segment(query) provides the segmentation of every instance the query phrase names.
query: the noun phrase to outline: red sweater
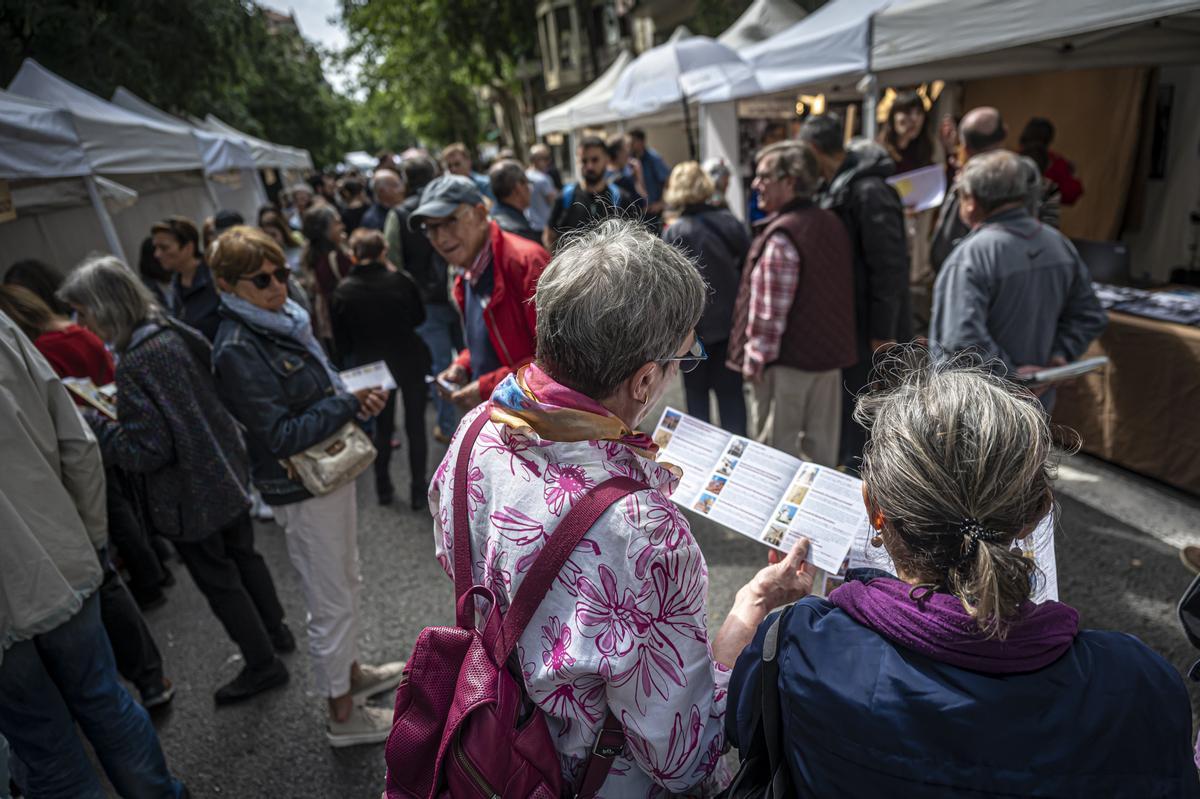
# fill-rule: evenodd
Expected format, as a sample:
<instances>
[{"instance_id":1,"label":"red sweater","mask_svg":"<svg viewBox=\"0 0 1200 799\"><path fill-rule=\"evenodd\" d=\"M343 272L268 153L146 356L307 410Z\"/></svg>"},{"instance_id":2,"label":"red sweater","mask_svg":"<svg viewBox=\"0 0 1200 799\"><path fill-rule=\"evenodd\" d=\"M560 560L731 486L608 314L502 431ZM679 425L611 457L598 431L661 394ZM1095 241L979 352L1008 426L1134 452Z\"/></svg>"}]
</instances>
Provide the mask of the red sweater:
<instances>
[{"instance_id":1,"label":"red sweater","mask_svg":"<svg viewBox=\"0 0 1200 799\"><path fill-rule=\"evenodd\" d=\"M60 377L88 378L98 387L114 381L114 364L111 356L99 338L89 331L73 324L63 330L43 333L33 343Z\"/></svg>"}]
</instances>

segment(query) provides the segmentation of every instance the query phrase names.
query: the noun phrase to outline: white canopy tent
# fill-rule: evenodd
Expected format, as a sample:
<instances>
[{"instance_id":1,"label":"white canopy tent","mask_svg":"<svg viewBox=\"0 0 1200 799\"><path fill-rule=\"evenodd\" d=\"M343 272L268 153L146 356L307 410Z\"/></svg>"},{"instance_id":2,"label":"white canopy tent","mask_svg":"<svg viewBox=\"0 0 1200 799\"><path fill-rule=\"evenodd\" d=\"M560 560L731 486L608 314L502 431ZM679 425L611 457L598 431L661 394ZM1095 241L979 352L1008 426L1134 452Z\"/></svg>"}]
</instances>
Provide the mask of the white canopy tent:
<instances>
[{"instance_id":1,"label":"white canopy tent","mask_svg":"<svg viewBox=\"0 0 1200 799\"><path fill-rule=\"evenodd\" d=\"M61 266L73 263L91 250L108 249L122 256L122 249L110 215L109 202L115 207L136 200L136 192L94 175L69 113L64 110L0 90L0 179L8 183L17 219L0 224L0 250L7 260L33 257ZM62 236L64 224L72 235Z\"/></svg>"},{"instance_id":2,"label":"white canopy tent","mask_svg":"<svg viewBox=\"0 0 1200 799\"><path fill-rule=\"evenodd\" d=\"M806 12L790 0L755 0L732 25L717 38L720 43L738 50L768 38L806 17Z\"/></svg>"},{"instance_id":3,"label":"white canopy tent","mask_svg":"<svg viewBox=\"0 0 1200 799\"><path fill-rule=\"evenodd\" d=\"M909 83L933 77L956 80L1043 71L1142 64L1193 63L1200 61L1200 3L1195 0L1140 0L1128 4L1108 0L1007 0L1003 4L988 0L910 0L890 4L873 16L869 66L882 82Z\"/></svg>"},{"instance_id":4,"label":"white canopy tent","mask_svg":"<svg viewBox=\"0 0 1200 799\"><path fill-rule=\"evenodd\" d=\"M566 132L593 124L602 124L610 120L612 115L608 105L621 74L633 59L632 53L624 49L608 68L593 82L568 100L535 115L535 131L538 136L559 132Z\"/></svg>"},{"instance_id":5,"label":"white canopy tent","mask_svg":"<svg viewBox=\"0 0 1200 799\"><path fill-rule=\"evenodd\" d=\"M248 145L257 166L261 169L270 168L285 171L293 171L297 172L312 171L314 167L311 157L307 150L276 144L242 132L210 113L198 125L207 130L231 135L240 139Z\"/></svg>"},{"instance_id":6,"label":"white canopy tent","mask_svg":"<svg viewBox=\"0 0 1200 799\"><path fill-rule=\"evenodd\" d=\"M254 221L259 208L268 201L249 146L240 138L227 134L208 131L196 127L157 108L122 86L117 88L111 100L114 104L147 118L171 125L184 127L189 130L201 156L210 191L218 208L236 209L246 220Z\"/></svg>"},{"instance_id":7,"label":"white canopy tent","mask_svg":"<svg viewBox=\"0 0 1200 799\"><path fill-rule=\"evenodd\" d=\"M137 191L139 200L113 220L122 246L126 255L137 253L152 224L166 216L177 214L199 221L216 211L215 200L204 177L204 166L200 153L188 128L151 119L110 103L57 76L32 60L26 59L10 86L10 91L62 109L69 113L92 173L115 179ZM46 225L58 225L58 221L45 217ZM63 227L56 235L71 231L69 227Z\"/></svg>"}]
</instances>

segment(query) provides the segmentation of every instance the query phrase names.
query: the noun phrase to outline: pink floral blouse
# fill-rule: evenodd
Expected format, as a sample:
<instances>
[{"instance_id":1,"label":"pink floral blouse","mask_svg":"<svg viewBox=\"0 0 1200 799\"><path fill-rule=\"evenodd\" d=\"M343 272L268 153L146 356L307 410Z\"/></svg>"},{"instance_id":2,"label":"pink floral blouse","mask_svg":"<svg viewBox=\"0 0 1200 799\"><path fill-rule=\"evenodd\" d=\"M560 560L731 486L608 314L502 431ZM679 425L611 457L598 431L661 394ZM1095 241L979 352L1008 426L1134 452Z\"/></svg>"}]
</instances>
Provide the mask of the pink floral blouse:
<instances>
[{"instance_id":1,"label":"pink floral blouse","mask_svg":"<svg viewBox=\"0 0 1200 799\"><path fill-rule=\"evenodd\" d=\"M568 780L575 780L609 707L625 727L626 753L616 761L600 795L604 797L660 797L678 793L708 796L729 781L721 756L725 750L724 721L729 670L713 659L706 626L707 568L685 518L668 498L678 481L672 473L617 441L562 442L544 441L528 429L517 430L493 421L484 427L472 451L468 494L475 582L491 587L505 611L545 541L568 510L590 489L612 476L630 476L652 487L615 504L595 523L565 567L516 645L528 694L544 710ZM452 578L452 487L457 450L457 433L433 480L430 492L437 558ZM476 408L459 425L460 434L481 410Z\"/></svg>"}]
</instances>

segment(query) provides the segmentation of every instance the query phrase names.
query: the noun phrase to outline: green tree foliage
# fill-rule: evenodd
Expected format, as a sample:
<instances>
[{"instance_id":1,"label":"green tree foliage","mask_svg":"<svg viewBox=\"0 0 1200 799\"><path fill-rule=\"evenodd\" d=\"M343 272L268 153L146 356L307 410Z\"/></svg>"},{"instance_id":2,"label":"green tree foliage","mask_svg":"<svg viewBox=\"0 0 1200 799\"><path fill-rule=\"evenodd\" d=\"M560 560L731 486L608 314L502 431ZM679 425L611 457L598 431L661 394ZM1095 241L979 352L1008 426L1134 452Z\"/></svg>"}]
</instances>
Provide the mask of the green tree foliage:
<instances>
[{"instance_id":1,"label":"green tree foliage","mask_svg":"<svg viewBox=\"0 0 1200 799\"><path fill-rule=\"evenodd\" d=\"M342 156L341 125L351 109L349 101L337 95L325 80L319 52L292 29L269 30L265 12L245 0L0 0L0 82L7 86L25 58L33 58L65 78L107 99L119 84L169 113L202 117L211 112L231 124L263 138L308 149L318 164L335 162Z\"/></svg>"},{"instance_id":2,"label":"green tree foliage","mask_svg":"<svg viewBox=\"0 0 1200 799\"><path fill-rule=\"evenodd\" d=\"M535 2L521 0L342 0L343 14L351 41L350 54L364 61L364 84L370 87L364 114L376 114L375 123L408 129L423 140L440 145L457 139L472 144L480 141L493 103L501 109L505 139L520 152L524 149L522 121L526 116L517 71L522 59L537 60Z\"/></svg>"}]
</instances>

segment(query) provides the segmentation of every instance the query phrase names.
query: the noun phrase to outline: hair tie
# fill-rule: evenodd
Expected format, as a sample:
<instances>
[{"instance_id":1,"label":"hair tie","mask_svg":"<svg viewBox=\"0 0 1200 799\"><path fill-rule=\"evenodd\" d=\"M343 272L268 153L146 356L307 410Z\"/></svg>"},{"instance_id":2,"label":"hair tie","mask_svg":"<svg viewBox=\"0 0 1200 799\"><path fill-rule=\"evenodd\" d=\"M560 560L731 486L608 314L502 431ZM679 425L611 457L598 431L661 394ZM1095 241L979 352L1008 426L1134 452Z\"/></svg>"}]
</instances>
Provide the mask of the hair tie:
<instances>
[{"instance_id":1,"label":"hair tie","mask_svg":"<svg viewBox=\"0 0 1200 799\"><path fill-rule=\"evenodd\" d=\"M980 542L995 542L1003 539L1007 534L1003 532L987 529L976 519L972 517L964 517L958 527L958 535L967 539L967 549L957 562L961 565L975 556Z\"/></svg>"}]
</instances>

